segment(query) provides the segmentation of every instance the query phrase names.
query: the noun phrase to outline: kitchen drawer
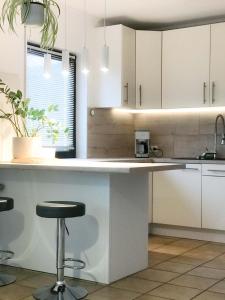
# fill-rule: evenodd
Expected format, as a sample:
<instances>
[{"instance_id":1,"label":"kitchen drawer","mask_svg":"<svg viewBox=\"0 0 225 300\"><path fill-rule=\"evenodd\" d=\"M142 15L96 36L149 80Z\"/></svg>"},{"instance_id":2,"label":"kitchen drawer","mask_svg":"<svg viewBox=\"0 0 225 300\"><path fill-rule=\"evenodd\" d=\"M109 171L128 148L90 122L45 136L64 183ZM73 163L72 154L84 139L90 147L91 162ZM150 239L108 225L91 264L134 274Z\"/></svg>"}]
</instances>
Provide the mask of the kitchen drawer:
<instances>
[{"instance_id":1,"label":"kitchen drawer","mask_svg":"<svg viewBox=\"0 0 225 300\"><path fill-rule=\"evenodd\" d=\"M225 164L203 164L202 169L202 175L205 176L212 176L221 177L225 177Z\"/></svg>"}]
</instances>

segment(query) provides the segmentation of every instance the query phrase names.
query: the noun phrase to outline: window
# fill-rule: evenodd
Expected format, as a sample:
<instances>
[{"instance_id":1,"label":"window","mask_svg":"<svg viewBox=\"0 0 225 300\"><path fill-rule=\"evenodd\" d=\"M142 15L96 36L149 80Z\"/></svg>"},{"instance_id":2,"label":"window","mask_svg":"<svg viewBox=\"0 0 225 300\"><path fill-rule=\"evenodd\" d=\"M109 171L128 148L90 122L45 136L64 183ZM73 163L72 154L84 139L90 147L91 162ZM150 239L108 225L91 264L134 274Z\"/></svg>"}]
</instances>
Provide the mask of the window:
<instances>
[{"instance_id":1,"label":"window","mask_svg":"<svg viewBox=\"0 0 225 300\"><path fill-rule=\"evenodd\" d=\"M44 147L56 147L56 156L59 158L66 158L75 157L76 135L76 58L74 55L70 55L70 68L68 76L63 76L62 71L62 56L60 51L50 51L51 57L51 77L47 79L44 76L44 55L46 52L37 46L32 44L28 44L27 51L27 81L26 85L27 92L27 96L31 101L30 105L35 108L42 109L47 109L49 105L54 104L58 105L58 111L52 113L49 117L54 119L62 124L62 126L69 129L69 137L61 133L57 142L54 144L48 136L46 132L41 132L42 143Z\"/></svg>"}]
</instances>

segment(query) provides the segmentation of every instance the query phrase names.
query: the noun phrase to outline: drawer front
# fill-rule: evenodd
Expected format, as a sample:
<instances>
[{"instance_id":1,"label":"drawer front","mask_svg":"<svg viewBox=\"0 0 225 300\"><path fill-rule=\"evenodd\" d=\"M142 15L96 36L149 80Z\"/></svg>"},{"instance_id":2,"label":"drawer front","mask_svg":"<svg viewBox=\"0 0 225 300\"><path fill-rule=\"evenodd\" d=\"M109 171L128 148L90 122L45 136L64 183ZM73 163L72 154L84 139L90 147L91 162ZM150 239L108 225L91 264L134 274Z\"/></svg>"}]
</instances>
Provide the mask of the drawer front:
<instances>
[{"instance_id":1,"label":"drawer front","mask_svg":"<svg viewBox=\"0 0 225 300\"><path fill-rule=\"evenodd\" d=\"M202 175L205 176L212 176L221 177L225 177L225 164L204 164L202 167Z\"/></svg>"}]
</instances>

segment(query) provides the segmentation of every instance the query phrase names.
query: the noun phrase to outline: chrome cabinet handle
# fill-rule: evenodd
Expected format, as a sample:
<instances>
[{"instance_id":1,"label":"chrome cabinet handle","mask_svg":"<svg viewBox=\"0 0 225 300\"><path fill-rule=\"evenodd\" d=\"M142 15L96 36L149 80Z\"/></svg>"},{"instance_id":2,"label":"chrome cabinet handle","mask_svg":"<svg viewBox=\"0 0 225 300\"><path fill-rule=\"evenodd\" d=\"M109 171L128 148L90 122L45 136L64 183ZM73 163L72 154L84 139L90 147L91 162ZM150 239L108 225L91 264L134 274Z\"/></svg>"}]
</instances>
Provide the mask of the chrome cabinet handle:
<instances>
[{"instance_id":1,"label":"chrome cabinet handle","mask_svg":"<svg viewBox=\"0 0 225 300\"><path fill-rule=\"evenodd\" d=\"M0 184L0 191L3 191L5 189L5 185L4 184Z\"/></svg>"},{"instance_id":2,"label":"chrome cabinet handle","mask_svg":"<svg viewBox=\"0 0 225 300\"><path fill-rule=\"evenodd\" d=\"M215 82L212 82L212 103L215 103L216 102L215 95L215 86L216 88Z\"/></svg>"},{"instance_id":3,"label":"chrome cabinet handle","mask_svg":"<svg viewBox=\"0 0 225 300\"><path fill-rule=\"evenodd\" d=\"M203 84L203 104L207 103L206 102L206 89L207 85L205 81Z\"/></svg>"},{"instance_id":4,"label":"chrome cabinet handle","mask_svg":"<svg viewBox=\"0 0 225 300\"><path fill-rule=\"evenodd\" d=\"M190 170L199 171L199 169L197 168L187 168L183 170Z\"/></svg>"},{"instance_id":5,"label":"chrome cabinet handle","mask_svg":"<svg viewBox=\"0 0 225 300\"><path fill-rule=\"evenodd\" d=\"M124 87L126 90L126 97L124 101L126 103L128 103L129 99L129 85L127 82L124 86Z\"/></svg>"},{"instance_id":6,"label":"chrome cabinet handle","mask_svg":"<svg viewBox=\"0 0 225 300\"><path fill-rule=\"evenodd\" d=\"M139 88L139 96L140 104L140 108L142 105L142 86L140 83Z\"/></svg>"},{"instance_id":7,"label":"chrome cabinet handle","mask_svg":"<svg viewBox=\"0 0 225 300\"><path fill-rule=\"evenodd\" d=\"M209 172L218 172L225 173L225 170L219 170L211 169L206 170Z\"/></svg>"}]
</instances>

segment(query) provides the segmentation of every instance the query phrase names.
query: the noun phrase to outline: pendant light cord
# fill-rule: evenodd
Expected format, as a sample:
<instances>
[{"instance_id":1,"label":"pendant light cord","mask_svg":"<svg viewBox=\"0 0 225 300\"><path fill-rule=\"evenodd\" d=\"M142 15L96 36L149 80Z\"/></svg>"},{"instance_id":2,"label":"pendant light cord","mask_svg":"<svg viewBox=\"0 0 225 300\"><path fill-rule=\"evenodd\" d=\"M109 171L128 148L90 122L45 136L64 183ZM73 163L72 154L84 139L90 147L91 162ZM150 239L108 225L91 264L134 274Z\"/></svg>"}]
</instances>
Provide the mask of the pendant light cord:
<instances>
[{"instance_id":1,"label":"pendant light cord","mask_svg":"<svg viewBox=\"0 0 225 300\"><path fill-rule=\"evenodd\" d=\"M87 40L87 0L83 0L84 2L84 48L86 48Z\"/></svg>"},{"instance_id":2,"label":"pendant light cord","mask_svg":"<svg viewBox=\"0 0 225 300\"><path fill-rule=\"evenodd\" d=\"M104 0L104 39L105 47L107 45L106 36L106 24L107 10L107 2L106 1L108 0Z\"/></svg>"},{"instance_id":3,"label":"pendant light cord","mask_svg":"<svg viewBox=\"0 0 225 300\"><path fill-rule=\"evenodd\" d=\"M68 28L67 23L67 0L65 0L65 8L64 6L65 14L65 49L67 49L67 26Z\"/></svg>"}]
</instances>

